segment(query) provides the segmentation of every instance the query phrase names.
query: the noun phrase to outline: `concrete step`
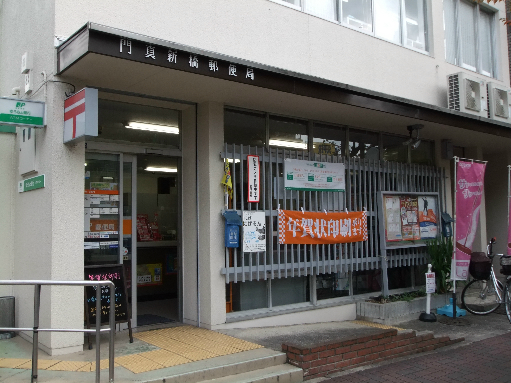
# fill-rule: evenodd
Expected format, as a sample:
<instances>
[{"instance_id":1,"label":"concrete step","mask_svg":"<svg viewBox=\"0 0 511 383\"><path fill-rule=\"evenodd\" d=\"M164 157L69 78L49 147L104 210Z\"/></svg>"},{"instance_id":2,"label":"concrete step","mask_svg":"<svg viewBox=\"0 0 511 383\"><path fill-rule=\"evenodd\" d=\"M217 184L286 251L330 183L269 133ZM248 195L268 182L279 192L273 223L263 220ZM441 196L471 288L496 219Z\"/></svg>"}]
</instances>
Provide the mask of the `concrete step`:
<instances>
[{"instance_id":1,"label":"concrete step","mask_svg":"<svg viewBox=\"0 0 511 383\"><path fill-rule=\"evenodd\" d=\"M196 383L245 373L256 370L261 370L271 367L285 365L287 357L285 353L263 348L252 350L238 353L204 360L172 367L172 373L166 376L161 376L156 379L150 380L145 380L146 383Z\"/></svg>"},{"instance_id":2,"label":"concrete step","mask_svg":"<svg viewBox=\"0 0 511 383\"><path fill-rule=\"evenodd\" d=\"M303 370L288 364L284 364L282 365L269 367L235 375L228 376L216 379L205 380L200 383L299 383L303 382Z\"/></svg>"}]
</instances>

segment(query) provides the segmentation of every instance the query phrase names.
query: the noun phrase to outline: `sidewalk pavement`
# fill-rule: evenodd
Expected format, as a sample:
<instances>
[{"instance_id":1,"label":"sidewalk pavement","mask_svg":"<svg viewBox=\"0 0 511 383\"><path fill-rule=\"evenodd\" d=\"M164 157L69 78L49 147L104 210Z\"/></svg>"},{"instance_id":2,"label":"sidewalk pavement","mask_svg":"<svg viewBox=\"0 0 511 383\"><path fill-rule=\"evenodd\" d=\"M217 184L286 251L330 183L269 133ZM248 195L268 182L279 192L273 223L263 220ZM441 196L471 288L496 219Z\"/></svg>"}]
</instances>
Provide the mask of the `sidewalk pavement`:
<instances>
[{"instance_id":1,"label":"sidewalk pavement","mask_svg":"<svg viewBox=\"0 0 511 383\"><path fill-rule=\"evenodd\" d=\"M178 325L162 330L147 331L143 328L136 333L134 343L129 343L127 330L116 334L115 353L116 359L115 382L141 382L164 378L185 371L195 371L208 366L217 365L233 361L250 353L273 353L280 352L282 343L294 343L305 340L321 342L345 334L351 336L373 331L375 324L354 321L352 322L336 322L263 328L222 330L217 332L189 326ZM511 340L511 325L502 312L479 317L469 314L457 325L446 324L441 316L436 323L428 323L415 320L399 323L393 327L423 331L431 331L437 336L449 335L451 339L463 337L467 340L457 345L467 347L467 356L477 347L487 353L492 346L508 355L499 339ZM47 369L39 371L39 382L94 382L95 374L94 370L95 350L89 350L85 347L83 352L57 357L51 357L40 351L40 359L48 360L40 364ZM12 339L0 340L0 383L13 383L30 381L30 372L31 344L18 336ZM107 362L108 352L108 336L102 338L101 350L102 369ZM355 371L363 375L369 366L341 373L344 378ZM430 360L430 355L418 354L413 365L423 360ZM102 383L108 381L108 369L101 370ZM476 368L484 369L487 363L485 358L483 364L477 364L477 359L471 363ZM15 369L10 363L13 359L21 359ZM378 368L390 369L384 361ZM469 345L480 341L489 342L476 346ZM58 365L71 367L67 370L57 369ZM445 353L449 355L454 346L450 346ZM415 380L420 382L441 380L432 380ZM412 365L405 361L403 367ZM390 326L377 326L385 329Z\"/></svg>"}]
</instances>

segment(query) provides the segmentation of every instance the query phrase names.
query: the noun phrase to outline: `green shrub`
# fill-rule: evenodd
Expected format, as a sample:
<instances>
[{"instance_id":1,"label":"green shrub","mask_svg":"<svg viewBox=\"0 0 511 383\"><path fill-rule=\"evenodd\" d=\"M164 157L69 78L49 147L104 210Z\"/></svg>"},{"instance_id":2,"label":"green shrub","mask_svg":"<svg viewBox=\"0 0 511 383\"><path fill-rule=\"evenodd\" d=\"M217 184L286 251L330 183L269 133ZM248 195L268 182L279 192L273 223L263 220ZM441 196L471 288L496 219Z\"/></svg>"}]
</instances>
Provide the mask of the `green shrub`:
<instances>
[{"instance_id":1,"label":"green shrub","mask_svg":"<svg viewBox=\"0 0 511 383\"><path fill-rule=\"evenodd\" d=\"M441 239L434 239L430 241L427 241L427 250L432 268L435 273L436 291L438 293L446 293L452 289L452 281L449 281L451 268L451 262L453 251L453 244L451 239L442 237Z\"/></svg>"}]
</instances>

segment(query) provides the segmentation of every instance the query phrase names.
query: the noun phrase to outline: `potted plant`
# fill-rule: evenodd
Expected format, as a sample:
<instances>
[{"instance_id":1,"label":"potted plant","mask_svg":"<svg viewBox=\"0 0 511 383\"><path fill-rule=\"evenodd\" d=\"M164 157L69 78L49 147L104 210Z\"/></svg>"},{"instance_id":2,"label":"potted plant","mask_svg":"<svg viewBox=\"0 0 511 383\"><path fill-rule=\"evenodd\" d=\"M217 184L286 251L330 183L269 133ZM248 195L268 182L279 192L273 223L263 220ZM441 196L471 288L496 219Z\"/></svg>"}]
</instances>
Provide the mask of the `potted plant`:
<instances>
[{"instance_id":1,"label":"potted plant","mask_svg":"<svg viewBox=\"0 0 511 383\"><path fill-rule=\"evenodd\" d=\"M453 251L453 243L451 238L440 237L429 241L427 241L427 250L432 268L435 273L436 291L441 294L449 292L452 287L452 281L449 281L451 268L451 262Z\"/></svg>"}]
</instances>

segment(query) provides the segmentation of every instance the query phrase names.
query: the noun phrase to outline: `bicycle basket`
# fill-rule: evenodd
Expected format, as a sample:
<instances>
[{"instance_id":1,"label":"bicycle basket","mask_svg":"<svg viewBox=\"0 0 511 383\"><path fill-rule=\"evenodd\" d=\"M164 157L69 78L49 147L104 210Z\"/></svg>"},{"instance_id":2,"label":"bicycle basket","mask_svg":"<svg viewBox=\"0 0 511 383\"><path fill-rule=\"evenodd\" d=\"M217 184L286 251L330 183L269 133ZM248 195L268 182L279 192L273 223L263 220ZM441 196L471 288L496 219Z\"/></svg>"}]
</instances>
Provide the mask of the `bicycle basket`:
<instances>
[{"instance_id":1,"label":"bicycle basket","mask_svg":"<svg viewBox=\"0 0 511 383\"><path fill-rule=\"evenodd\" d=\"M491 261L484 252L474 252L471 254L471 258L469 266L469 271L471 275L474 279L485 280L490 278L491 268ZM511 262L510 265L511 268Z\"/></svg>"},{"instance_id":2,"label":"bicycle basket","mask_svg":"<svg viewBox=\"0 0 511 383\"><path fill-rule=\"evenodd\" d=\"M504 275L511 275L511 256L507 255L503 255L500 259L500 264L502 268L501 269L501 273Z\"/></svg>"}]
</instances>

